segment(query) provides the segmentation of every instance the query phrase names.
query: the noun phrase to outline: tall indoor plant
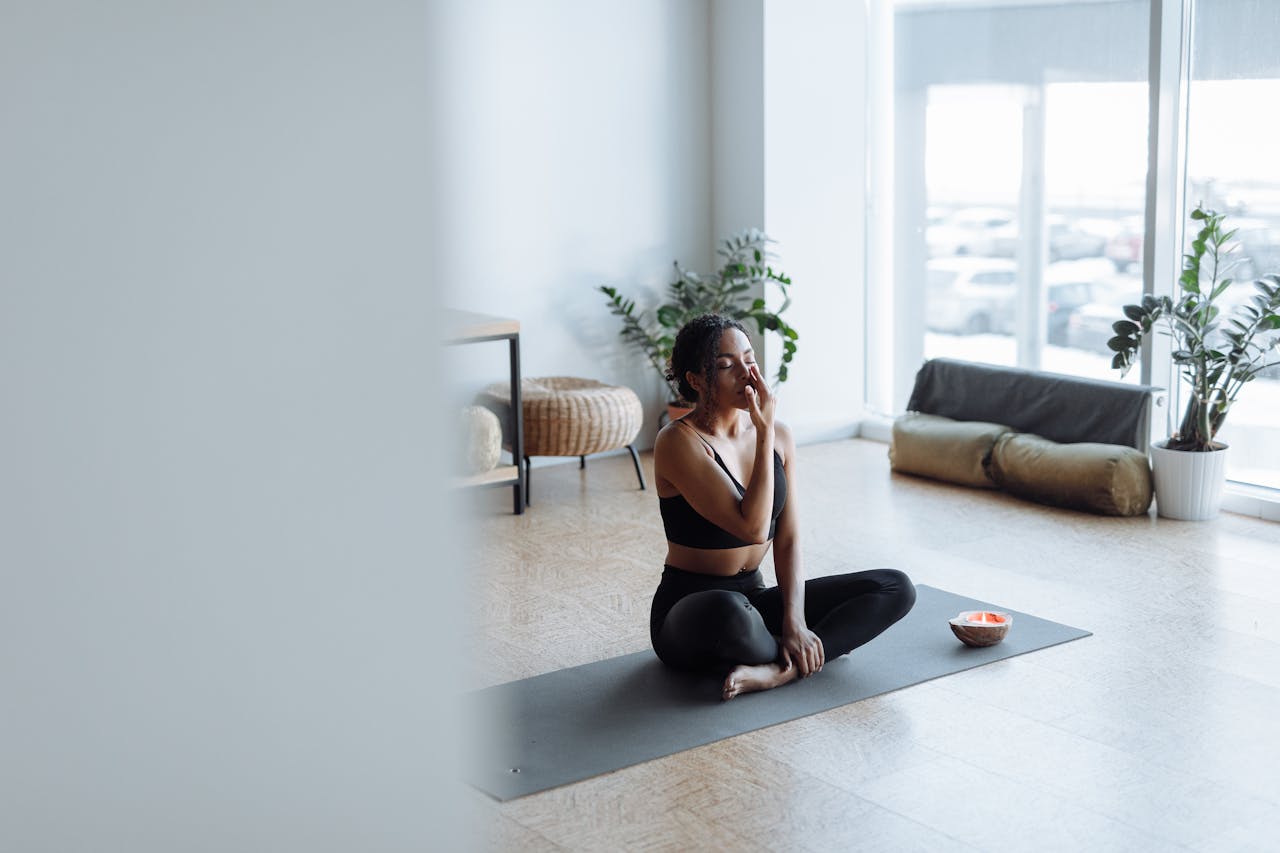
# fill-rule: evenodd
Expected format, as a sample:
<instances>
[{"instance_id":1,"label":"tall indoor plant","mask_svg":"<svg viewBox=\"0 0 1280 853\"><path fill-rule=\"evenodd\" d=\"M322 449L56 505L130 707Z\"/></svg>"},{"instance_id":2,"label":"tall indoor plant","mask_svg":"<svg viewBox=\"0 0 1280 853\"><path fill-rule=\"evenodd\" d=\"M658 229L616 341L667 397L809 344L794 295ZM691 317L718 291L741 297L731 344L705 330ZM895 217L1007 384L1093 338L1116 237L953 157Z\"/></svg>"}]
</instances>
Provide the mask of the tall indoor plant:
<instances>
[{"instance_id":1,"label":"tall indoor plant","mask_svg":"<svg viewBox=\"0 0 1280 853\"><path fill-rule=\"evenodd\" d=\"M791 278L768 264L774 257L768 250L771 239L759 230L751 229L725 240L717 250L721 263L719 269L709 274L701 274L685 269L675 262L675 278L666 290L666 301L658 306L652 316L635 310L635 302L608 285L599 288L608 298L611 311L622 320L621 338L642 352L669 388L669 407L689 409L692 405L680 399L677 382L667 380L666 375L676 334L687 321L706 313L719 313L745 322L753 321L762 337L766 332L777 334L784 348L775 381L785 382L797 349L798 333L779 316L790 306ZM783 303L776 311L767 310L765 299L750 295L770 282L782 291Z\"/></svg>"},{"instance_id":2,"label":"tall indoor plant","mask_svg":"<svg viewBox=\"0 0 1280 853\"><path fill-rule=\"evenodd\" d=\"M1116 354L1111 365L1125 373L1135 365L1143 339L1155 329L1173 338L1172 358L1186 383L1190 395L1179 428L1169 439L1152 447L1158 511L1163 515L1176 518L1203 519L1216 514L1225 477L1225 445L1214 438L1242 388L1268 366L1268 356L1280 340L1280 275L1271 274L1253 282L1256 293L1248 300L1223 313L1219 299L1235 284L1228 274L1235 265L1233 230L1223 230L1224 215L1198 206L1189 216L1201 226L1184 260L1176 297L1145 295L1141 304L1123 306L1125 318L1112 324L1116 334L1107 344Z\"/></svg>"}]
</instances>

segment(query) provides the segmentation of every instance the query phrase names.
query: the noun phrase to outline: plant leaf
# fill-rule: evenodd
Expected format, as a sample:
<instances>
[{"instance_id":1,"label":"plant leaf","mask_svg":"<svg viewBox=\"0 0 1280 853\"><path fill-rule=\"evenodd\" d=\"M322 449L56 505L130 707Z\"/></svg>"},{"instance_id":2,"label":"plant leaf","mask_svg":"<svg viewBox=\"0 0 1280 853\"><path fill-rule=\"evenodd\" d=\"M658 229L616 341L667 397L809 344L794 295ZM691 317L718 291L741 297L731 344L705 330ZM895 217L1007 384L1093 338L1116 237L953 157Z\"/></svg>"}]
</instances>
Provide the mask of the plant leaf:
<instances>
[{"instance_id":1,"label":"plant leaf","mask_svg":"<svg viewBox=\"0 0 1280 853\"><path fill-rule=\"evenodd\" d=\"M1131 338L1123 335L1116 335L1107 341L1107 347L1116 352L1125 352L1136 348L1138 342Z\"/></svg>"},{"instance_id":2,"label":"plant leaf","mask_svg":"<svg viewBox=\"0 0 1280 853\"><path fill-rule=\"evenodd\" d=\"M664 327L673 328L677 328L683 324L682 319L682 313L676 306L670 305L663 305L658 308L656 314L658 322Z\"/></svg>"}]
</instances>

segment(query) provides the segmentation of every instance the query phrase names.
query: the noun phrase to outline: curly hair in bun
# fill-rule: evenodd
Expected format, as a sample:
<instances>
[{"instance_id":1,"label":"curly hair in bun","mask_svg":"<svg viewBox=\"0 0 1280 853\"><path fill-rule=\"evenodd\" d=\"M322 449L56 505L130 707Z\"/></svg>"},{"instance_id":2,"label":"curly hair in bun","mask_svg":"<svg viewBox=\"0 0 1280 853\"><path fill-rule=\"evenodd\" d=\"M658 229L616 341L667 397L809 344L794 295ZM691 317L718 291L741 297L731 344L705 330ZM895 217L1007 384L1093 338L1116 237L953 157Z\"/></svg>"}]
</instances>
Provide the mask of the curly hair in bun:
<instances>
[{"instance_id":1,"label":"curly hair in bun","mask_svg":"<svg viewBox=\"0 0 1280 853\"><path fill-rule=\"evenodd\" d=\"M677 382L681 398L690 403L699 402L699 394L687 381L687 372L693 372L703 377L707 388L714 389L715 362L721 338L726 330L736 329L746 334L744 326L736 320L719 314L704 314L689 321L677 333L667 374L667 380ZM709 403L714 400L702 400Z\"/></svg>"}]
</instances>

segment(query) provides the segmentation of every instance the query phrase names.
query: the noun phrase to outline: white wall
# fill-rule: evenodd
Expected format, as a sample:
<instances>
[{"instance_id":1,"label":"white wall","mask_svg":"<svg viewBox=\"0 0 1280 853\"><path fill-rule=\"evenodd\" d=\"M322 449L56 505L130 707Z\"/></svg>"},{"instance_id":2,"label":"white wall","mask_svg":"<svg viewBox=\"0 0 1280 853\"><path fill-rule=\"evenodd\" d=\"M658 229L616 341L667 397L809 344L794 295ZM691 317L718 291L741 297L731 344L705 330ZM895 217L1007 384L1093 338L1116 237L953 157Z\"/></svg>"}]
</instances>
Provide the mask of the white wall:
<instances>
[{"instance_id":1,"label":"white wall","mask_svg":"<svg viewBox=\"0 0 1280 853\"><path fill-rule=\"evenodd\" d=\"M858 49L866 28L862 6L829 0L635 3L576 0L523 4L489 1L451 5L441 50L446 100L437 116L446 142L437 159L445 217L433 267L456 288L451 299L459 308L519 318L525 375L574 374L629 385L639 392L648 410L641 444L650 444L665 391L650 368L617 338L618 326L595 287L604 282L617 286L646 308L657 304L674 258L699 269L712 267L716 242L746 227L762 227L778 240L779 265L796 281L787 318L803 335L791 378L782 390L780 411L804 439L852 435L863 413L865 60ZM456 350L448 368L461 403L484 383L506 377L505 349L498 344ZM765 362L776 367L780 345L765 338Z\"/></svg>"},{"instance_id":2,"label":"white wall","mask_svg":"<svg viewBox=\"0 0 1280 853\"><path fill-rule=\"evenodd\" d=\"M707 3L684 0L646 2L579 0L528 3L485 1L449 4L438 41L444 98L436 114L443 145L436 158L442 212L433 267L453 288L450 300L457 308L518 318L522 325L523 375L571 375L631 386L647 404L642 444L650 445L665 395L660 379L638 353L623 347L598 285L614 285L648 309L655 305L669 280L672 261L701 270L710 262L709 44ZM485 383L507 377L505 346L461 347L451 353L451 378L464 398Z\"/></svg>"},{"instance_id":3,"label":"white wall","mask_svg":"<svg viewBox=\"0 0 1280 853\"><path fill-rule=\"evenodd\" d=\"M784 316L800 335L793 370L779 397L779 416L790 423L801 441L856 435L865 397L864 349L866 184L865 55L861 47L866 33L865 5L834 0L768 0L764 5L764 74L765 230L778 241L779 265L793 278L792 306ZM766 359L772 369L780 355L780 347L766 339ZM782 302L776 287L766 291L771 308Z\"/></svg>"},{"instance_id":4,"label":"white wall","mask_svg":"<svg viewBox=\"0 0 1280 853\"><path fill-rule=\"evenodd\" d=\"M0 234L0 747L0 850L451 850L450 739L432 743L432 728L453 729L435 691L451 681L452 587L449 524L431 501L434 470L432 311L427 265L425 15L417 1L227 0L217 3L8 0L0 13Z\"/></svg>"},{"instance_id":5,"label":"white wall","mask_svg":"<svg viewBox=\"0 0 1280 853\"><path fill-rule=\"evenodd\" d=\"M764 0L711 0L711 14L712 182L712 237L717 243L748 228L763 228L765 224L765 55Z\"/></svg>"},{"instance_id":6,"label":"white wall","mask_svg":"<svg viewBox=\"0 0 1280 853\"><path fill-rule=\"evenodd\" d=\"M864 346L866 87L865 56L855 46L864 43L866 24L863 5L830 0L712 0L713 220L717 240L748 227L761 227L775 240L776 266L792 277L792 303L783 317L801 334L788 381L779 388L779 413L802 442L855 435L863 413L865 394ZM780 340L769 334L762 340L751 330L770 377L776 374L782 352ZM770 283L761 294L775 311L782 303L781 291Z\"/></svg>"}]
</instances>

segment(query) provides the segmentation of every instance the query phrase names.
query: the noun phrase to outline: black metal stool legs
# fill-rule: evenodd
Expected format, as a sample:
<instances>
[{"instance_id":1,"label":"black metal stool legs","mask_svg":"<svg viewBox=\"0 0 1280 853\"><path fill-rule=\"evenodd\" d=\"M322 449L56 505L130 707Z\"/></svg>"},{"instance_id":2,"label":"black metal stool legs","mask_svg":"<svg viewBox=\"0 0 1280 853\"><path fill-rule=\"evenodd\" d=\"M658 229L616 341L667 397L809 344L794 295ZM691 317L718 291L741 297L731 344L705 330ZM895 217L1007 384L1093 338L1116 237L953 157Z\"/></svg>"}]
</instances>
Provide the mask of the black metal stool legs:
<instances>
[{"instance_id":1,"label":"black metal stool legs","mask_svg":"<svg viewBox=\"0 0 1280 853\"><path fill-rule=\"evenodd\" d=\"M627 447L631 455L639 482L639 486L640 490L645 490L646 486L637 452L632 444L628 444Z\"/></svg>"},{"instance_id":2,"label":"black metal stool legs","mask_svg":"<svg viewBox=\"0 0 1280 853\"><path fill-rule=\"evenodd\" d=\"M523 457L525 507L531 506L531 460L529 456ZM646 486L641 465L638 454L633 444L626 445L631 457L635 468L640 490L645 490ZM585 469L585 455L580 455L580 470Z\"/></svg>"},{"instance_id":3,"label":"black metal stool legs","mask_svg":"<svg viewBox=\"0 0 1280 853\"><path fill-rule=\"evenodd\" d=\"M523 461L525 471L524 482L525 506L527 507L531 505L530 497L531 493L530 483L531 467L530 457L524 456Z\"/></svg>"}]
</instances>

